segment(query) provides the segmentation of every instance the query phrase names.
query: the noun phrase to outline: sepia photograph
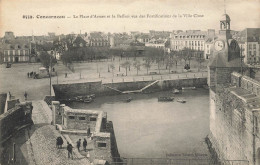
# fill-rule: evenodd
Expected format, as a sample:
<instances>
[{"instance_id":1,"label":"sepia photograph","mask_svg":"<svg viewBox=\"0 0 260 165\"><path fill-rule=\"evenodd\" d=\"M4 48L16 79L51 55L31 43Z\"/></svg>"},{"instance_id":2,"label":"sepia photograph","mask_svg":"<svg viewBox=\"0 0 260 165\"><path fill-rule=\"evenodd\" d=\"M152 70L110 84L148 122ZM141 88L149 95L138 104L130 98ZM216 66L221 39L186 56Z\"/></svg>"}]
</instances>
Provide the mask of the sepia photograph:
<instances>
[{"instance_id":1,"label":"sepia photograph","mask_svg":"<svg viewBox=\"0 0 260 165\"><path fill-rule=\"evenodd\" d=\"M205 165L260 165L260 0L254 0L98 0L0 0L0 165Z\"/></svg>"}]
</instances>

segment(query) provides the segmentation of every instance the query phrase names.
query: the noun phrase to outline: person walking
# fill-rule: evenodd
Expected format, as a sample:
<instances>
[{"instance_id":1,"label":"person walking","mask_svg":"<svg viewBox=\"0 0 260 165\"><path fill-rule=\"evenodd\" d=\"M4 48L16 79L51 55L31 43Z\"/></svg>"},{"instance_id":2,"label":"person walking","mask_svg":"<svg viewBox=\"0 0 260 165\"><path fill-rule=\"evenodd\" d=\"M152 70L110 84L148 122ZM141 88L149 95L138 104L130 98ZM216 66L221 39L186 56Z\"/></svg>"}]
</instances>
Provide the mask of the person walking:
<instances>
[{"instance_id":1,"label":"person walking","mask_svg":"<svg viewBox=\"0 0 260 165\"><path fill-rule=\"evenodd\" d=\"M63 141L62 137L59 137L59 148L62 149Z\"/></svg>"},{"instance_id":2,"label":"person walking","mask_svg":"<svg viewBox=\"0 0 260 165\"><path fill-rule=\"evenodd\" d=\"M88 141L84 138L83 144L83 148L86 153L87 142Z\"/></svg>"},{"instance_id":3,"label":"person walking","mask_svg":"<svg viewBox=\"0 0 260 165\"><path fill-rule=\"evenodd\" d=\"M67 144L68 158L72 157L71 158L73 161L73 156L72 151L73 147L68 141Z\"/></svg>"},{"instance_id":4,"label":"person walking","mask_svg":"<svg viewBox=\"0 0 260 165\"><path fill-rule=\"evenodd\" d=\"M79 152L80 152L81 140L80 138L77 142L77 147Z\"/></svg>"},{"instance_id":5,"label":"person walking","mask_svg":"<svg viewBox=\"0 0 260 165\"><path fill-rule=\"evenodd\" d=\"M30 77L30 73L28 71L27 76L29 79Z\"/></svg>"},{"instance_id":6,"label":"person walking","mask_svg":"<svg viewBox=\"0 0 260 165\"><path fill-rule=\"evenodd\" d=\"M26 91L25 92L24 94L25 100L27 100L28 95Z\"/></svg>"}]
</instances>

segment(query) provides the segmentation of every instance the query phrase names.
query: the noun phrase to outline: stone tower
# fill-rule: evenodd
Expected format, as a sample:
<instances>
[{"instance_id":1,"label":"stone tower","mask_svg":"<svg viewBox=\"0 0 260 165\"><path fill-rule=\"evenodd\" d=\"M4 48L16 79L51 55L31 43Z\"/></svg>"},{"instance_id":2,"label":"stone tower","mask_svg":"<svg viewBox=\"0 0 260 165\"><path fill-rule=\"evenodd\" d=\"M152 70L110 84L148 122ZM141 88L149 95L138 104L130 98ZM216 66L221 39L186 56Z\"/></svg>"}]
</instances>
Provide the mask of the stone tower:
<instances>
[{"instance_id":1,"label":"stone tower","mask_svg":"<svg viewBox=\"0 0 260 165\"><path fill-rule=\"evenodd\" d=\"M230 24L231 20L229 16L227 14L223 14L220 20L220 28L218 37L215 40L213 44L212 50L212 57L209 63L208 68L208 84L211 88L215 88L219 85L224 85L224 86L230 83L231 81L231 73L234 71L239 71L241 67L240 49L238 44L236 40L232 39L232 36L230 32Z\"/></svg>"}]
</instances>

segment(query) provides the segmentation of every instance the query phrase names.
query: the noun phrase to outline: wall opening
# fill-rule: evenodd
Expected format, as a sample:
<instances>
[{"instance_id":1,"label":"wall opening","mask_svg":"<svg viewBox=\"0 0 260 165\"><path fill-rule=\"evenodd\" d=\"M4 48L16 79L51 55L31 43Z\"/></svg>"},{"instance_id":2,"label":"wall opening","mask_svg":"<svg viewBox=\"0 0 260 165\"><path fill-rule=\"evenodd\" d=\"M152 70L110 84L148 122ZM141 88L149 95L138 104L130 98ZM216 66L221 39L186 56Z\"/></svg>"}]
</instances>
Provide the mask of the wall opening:
<instances>
[{"instance_id":1,"label":"wall opening","mask_svg":"<svg viewBox=\"0 0 260 165\"><path fill-rule=\"evenodd\" d=\"M98 147L105 148L106 147L106 143L98 143Z\"/></svg>"}]
</instances>

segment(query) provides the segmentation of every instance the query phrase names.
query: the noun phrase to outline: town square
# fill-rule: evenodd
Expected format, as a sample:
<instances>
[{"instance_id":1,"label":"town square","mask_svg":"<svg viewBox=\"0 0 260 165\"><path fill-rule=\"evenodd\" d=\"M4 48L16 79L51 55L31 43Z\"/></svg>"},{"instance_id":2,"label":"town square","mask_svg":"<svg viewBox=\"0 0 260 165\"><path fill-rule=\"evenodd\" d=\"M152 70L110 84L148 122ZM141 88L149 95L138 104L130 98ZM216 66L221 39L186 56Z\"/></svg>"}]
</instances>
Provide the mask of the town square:
<instances>
[{"instance_id":1,"label":"town square","mask_svg":"<svg viewBox=\"0 0 260 165\"><path fill-rule=\"evenodd\" d=\"M260 4L258 0L246 1L225 0L221 1L201 0L197 2L181 1L113 1L109 3L105 1L62 1L22 0L21 7L17 7L18 1L1 0L0 17L0 64L0 164L42 164L131 165L163 165L260 165L260 141L259 137L260 111L260 24L258 14ZM11 8L18 9L12 13Z\"/></svg>"}]
</instances>

